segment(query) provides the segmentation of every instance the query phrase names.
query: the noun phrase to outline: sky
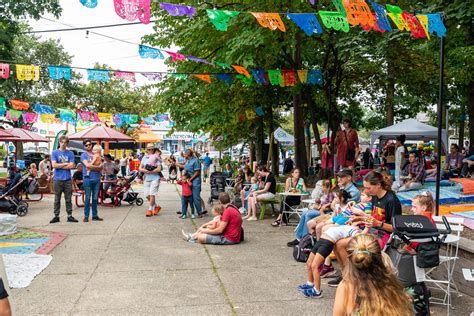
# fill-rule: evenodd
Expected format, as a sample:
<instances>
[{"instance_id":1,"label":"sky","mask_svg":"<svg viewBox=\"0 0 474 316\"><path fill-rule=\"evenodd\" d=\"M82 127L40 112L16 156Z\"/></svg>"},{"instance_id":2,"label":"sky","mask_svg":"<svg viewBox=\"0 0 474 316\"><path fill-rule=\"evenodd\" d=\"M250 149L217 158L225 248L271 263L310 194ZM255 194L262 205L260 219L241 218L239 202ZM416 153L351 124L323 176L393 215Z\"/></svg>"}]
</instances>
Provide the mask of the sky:
<instances>
[{"instance_id":1,"label":"sky","mask_svg":"<svg viewBox=\"0 0 474 316\"><path fill-rule=\"evenodd\" d=\"M147 72L166 71L167 67L161 59L144 59L139 56L138 49L142 36L153 33L152 23L147 25L141 24L90 30L92 31L138 44L134 45L125 43L89 33L86 39L86 30L35 34L42 38L59 40L67 52L73 56L73 62L71 66L91 68L97 63L106 64L112 68L124 71ZM98 1L97 7L92 9L84 7L78 0L60 0L60 4L63 10L61 16L57 19L48 13L43 16L55 22L44 19L36 20L31 19L27 21L35 31L44 30L69 28L61 23L78 27L126 23L130 22L119 17L115 12L112 1ZM138 85L146 84L148 80L140 75L136 75Z\"/></svg>"}]
</instances>

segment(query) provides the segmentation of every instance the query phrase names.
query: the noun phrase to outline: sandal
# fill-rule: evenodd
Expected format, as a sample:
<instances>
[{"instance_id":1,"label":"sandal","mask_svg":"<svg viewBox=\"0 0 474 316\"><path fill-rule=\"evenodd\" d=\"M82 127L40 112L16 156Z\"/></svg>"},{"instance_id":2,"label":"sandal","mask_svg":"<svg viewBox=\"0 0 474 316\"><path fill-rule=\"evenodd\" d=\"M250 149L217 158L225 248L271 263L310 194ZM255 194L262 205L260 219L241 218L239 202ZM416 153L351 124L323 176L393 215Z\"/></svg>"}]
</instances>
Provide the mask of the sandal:
<instances>
[{"instance_id":1,"label":"sandal","mask_svg":"<svg viewBox=\"0 0 474 316\"><path fill-rule=\"evenodd\" d=\"M276 220L271 224L273 227L277 227L280 226L281 222L281 220Z\"/></svg>"}]
</instances>

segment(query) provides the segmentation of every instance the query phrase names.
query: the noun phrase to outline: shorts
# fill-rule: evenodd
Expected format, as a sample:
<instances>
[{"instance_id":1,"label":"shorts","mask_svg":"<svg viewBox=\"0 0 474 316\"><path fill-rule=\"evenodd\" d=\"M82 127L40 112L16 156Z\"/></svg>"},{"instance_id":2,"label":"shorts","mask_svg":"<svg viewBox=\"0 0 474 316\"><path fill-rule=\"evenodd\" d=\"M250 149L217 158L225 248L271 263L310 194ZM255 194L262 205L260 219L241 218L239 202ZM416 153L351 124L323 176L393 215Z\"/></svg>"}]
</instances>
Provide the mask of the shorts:
<instances>
[{"instance_id":1,"label":"shorts","mask_svg":"<svg viewBox=\"0 0 474 316\"><path fill-rule=\"evenodd\" d=\"M335 224L341 225L345 225L345 224L349 219L350 218L343 215L336 215L338 216L334 216L333 219L332 219Z\"/></svg>"},{"instance_id":2,"label":"shorts","mask_svg":"<svg viewBox=\"0 0 474 316\"><path fill-rule=\"evenodd\" d=\"M158 194L160 184L160 180L158 178L157 180L149 181L144 181L144 196L147 197L153 195L153 196L157 196Z\"/></svg>"},{"instance_id":3,"label":"shorts","mask_svg":"<svg viewBox=\"0 0 474 316\"><path fill-rule=\"evenodd\" d=\"M274 198L275 196L274 194L270 192L265 192L267 193L258 194L257 196L257 200L269 200Z\"/></svg>"},{"instance_id":4,"label":"shorts","mask_svg":"<svg viewBox=\"0 0 474 316\"><path fill-rule=\"evenodd\" d=\"M334 248L334 243L331 242L331 241L324 239L320 239L314 246L312 250L312 253L315 254L319 253L322 257L326 258L330 255Z\"/></svg>"},{"instance_id":5,"label":"shorts","mask_svg":"<svg viewBox=\"0 0 474 316\"><path fill-rule=\"evenodd\" d=\"M206 240L206 244L221 245L229 245L236 244L236 243L227 239L222 235L215 235L207 234Z\"/></svg>"}]
</instances>

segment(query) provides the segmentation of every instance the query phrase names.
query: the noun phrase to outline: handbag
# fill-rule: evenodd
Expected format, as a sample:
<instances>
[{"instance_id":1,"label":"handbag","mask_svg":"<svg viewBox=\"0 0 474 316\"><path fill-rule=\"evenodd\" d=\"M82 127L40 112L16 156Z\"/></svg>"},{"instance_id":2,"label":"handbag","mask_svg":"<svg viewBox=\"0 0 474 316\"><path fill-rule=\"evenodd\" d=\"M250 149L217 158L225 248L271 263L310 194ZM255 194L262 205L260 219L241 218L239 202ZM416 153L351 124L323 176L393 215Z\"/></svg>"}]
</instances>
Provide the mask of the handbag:
<instances>
[{"instance_id":1,"label":"handbag","mask_svg":"<svg viewBox=\"0 0 474 316\"><path fill-rule=\"evenodd\" d=\"M347 162L348 161L354 161L355 159L355 150L353 149L348 149L346 157ZM346 140L347 145L349 144L348 141L347 135L346 131L344 131L344 135Z\"/></svg>"}]
</instances>

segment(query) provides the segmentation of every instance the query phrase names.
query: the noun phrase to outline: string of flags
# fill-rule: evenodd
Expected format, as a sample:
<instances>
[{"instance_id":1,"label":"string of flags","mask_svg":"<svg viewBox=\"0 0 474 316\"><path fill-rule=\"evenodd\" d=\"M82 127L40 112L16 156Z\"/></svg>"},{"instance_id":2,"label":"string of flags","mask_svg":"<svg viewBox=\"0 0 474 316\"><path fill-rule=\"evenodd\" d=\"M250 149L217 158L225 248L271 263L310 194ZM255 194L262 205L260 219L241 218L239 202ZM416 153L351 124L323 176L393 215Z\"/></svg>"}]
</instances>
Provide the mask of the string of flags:
<instances>
[{"instance_id":1,"label":"string of flags","mask_svg":"<svg viewBox=\"0 0 474 316\"><path fill-rule=\"evenodd\" d=\"M39 103L31 104L27 102L19 100L10 100L0 97L0 117L16 122L22 121L23 123L32 124L39 122L52 124L57 123L87 124L96 123L105 123L112 124L120 128L125 124L133 126L148 126L164 122L171 126L175 124L171 119L169 114L158 114L143 116L136 114L119 114L100 112L96 112L81 110L74 110L66 108L60 108L57 111L50 106ZM265 112L261 106L257 106L253 109L248 109L241 113L237 114L235 119L241 122L264 116Z\"/></svg>"},{"instance_id":2,"label":"string of flags","mask_svg":"<svg viewBox=\"0 0 474 316\"><path fill-rule=\"evenodd\" d=\"M323 29L316 15L317 13L325 28L349 33L350 27L361 26L365 31L392 32L389 18L398 30L411 32L413 38L430 38L430 34L435 34L439 37L446 37L446 29L439 13L421 14L412 14L403 10L397 6L388 4L384 6L377 3L373 0L336 0L332 0L336 10L332 11L321 10L316 13L289 13L283 14L275 12L243 12L227 10L216 10L206 9L206 13L211 23L220 31L226 31L231 20L241 14L251 14L262 27L272 30L279 30L286 33L286 26L282 16L293 22L309 36L323 33ZM137 20L147 25L150 21L150 0L114 0L114 7L118 16L129 21ZM162 2L158 6L172 16L192 18L199 12L195 7ZM80 0L81 4L89 8L95 8L99 0ZM310 0L310 4L314 5L314 0Z\"/></svg>"},{"instance_id":3,"label":"string of flags","mask_svg":"<svg viewBox=\"0 0 474 316\"><path fill-rule=\"evenodd\" d=\"M247 69L242 66L219 63L219 66L226 69L235 71L235 73L181 73L159 72L142 72L138 73L148 80L157 82L162 80L166 75L180 79L197 78L209 84L217 80L223 82L229 87L238 79L248 86L255 82L260 85L288 87L296 85L297 83L323 86L323 76L320 70L316 69L306 70L278 69L267 70L260 68L253 68ZM20 81L39 81L42 67L35 65L29 65L0 63L0 78L4 79L15 78ZM123 80L136 83L136 73L128 71L118 71L102 69L87 69L87 77L88 81L108 82L112 79L117 80ZM55 80L71 80L73 67L65 66L46 66L50 79ZM200 58L194 57L195 61Z\"/></svg>"}]
</instances>

